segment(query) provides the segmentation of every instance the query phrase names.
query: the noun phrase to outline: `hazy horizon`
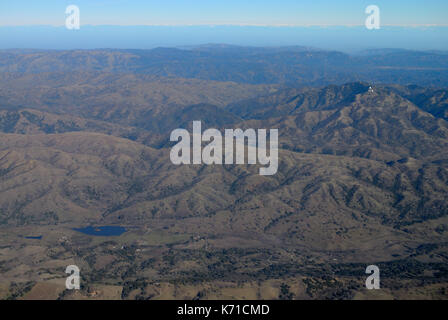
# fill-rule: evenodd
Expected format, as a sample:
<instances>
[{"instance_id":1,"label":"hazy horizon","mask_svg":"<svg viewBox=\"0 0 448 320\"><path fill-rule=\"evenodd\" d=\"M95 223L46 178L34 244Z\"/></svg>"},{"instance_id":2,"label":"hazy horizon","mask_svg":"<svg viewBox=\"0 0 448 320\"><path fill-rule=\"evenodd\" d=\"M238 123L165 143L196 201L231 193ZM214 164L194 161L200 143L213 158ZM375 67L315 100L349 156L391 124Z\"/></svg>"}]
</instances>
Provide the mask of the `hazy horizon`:
<instances>
[{"instance_id":1,"label":"hazy horizon","mask_svg":"<svg viewBox=\"0 0 448 320\"><path fill-rule=\"evenodd\" d=\"M207 43L221 43L244 46L286 46L297 45L349 52L373 48L398 48L416 50L448 50L448 23L446 17L448 2L440 0L419 1L415 0L377 1L363 0L347 0L341 1L321 0L307 1L281 0L274 2L266 0L241 1L197 0L193 2L184 0L155 1L131 0L98 1L44 0L38 2L27 0L0 3L0 48L73 49L115 48L120 49L149 49L161 46L175 47L197 45ZM376 8L378 26L368 29L365 24L369 16L373 17L372 5ZM76 28L66 28L66 24L74 15L73 7L76 11Z\"/></svg>"},{"instance_id":2,"label":"hazy horizon","mask_svg":"<svg viewBox=\"0 0 448 320\"><path fill-rule=\"evenodd\" d=\"M378 30L369 30L364 27L346 27L342 26L322 27L283 27L249 26L112 26L94 26L84 25L78 30L68 30L64 27L44 26L28 26L0 27L0 49L56 49L60 50L109 48L124 49L150 49L161 46L170 47L192 46L215 43L243 46L305 46L347 52L351 52L369 49L391 48L415 50L448 50L448 27L383 27Z\"/></svg>"}]
</instances>

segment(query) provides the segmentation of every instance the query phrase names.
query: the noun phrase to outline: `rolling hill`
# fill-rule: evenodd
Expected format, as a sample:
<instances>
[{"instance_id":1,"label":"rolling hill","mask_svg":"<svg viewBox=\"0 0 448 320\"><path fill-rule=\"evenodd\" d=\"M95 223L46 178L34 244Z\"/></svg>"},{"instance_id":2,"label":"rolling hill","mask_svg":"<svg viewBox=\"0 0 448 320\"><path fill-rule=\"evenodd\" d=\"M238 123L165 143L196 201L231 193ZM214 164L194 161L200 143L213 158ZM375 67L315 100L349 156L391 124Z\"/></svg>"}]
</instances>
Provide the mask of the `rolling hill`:
<instances>
[{"instance_id":1,"label":"rolling hill","mask_svg":"<svg viewBox=\"0 0 448 320\"><path fill-rule=\"evenodd\" d=\"M126 299L179 298L197 299L230 297L327 299L428 297L445 298L448 275L448 120L445 53L383 50L353 56L303 47L273 48L245 48L226 46L204 46L180 49L63 51L10 50L0 51L0 298L48 296L63 299L112 297ZM272 176L259 176L259 165L173 165L170 160L170 131L179 128L190 129L193 121L202 120L202 128L279 129L279 172ZM84 287L76 294L63 289L64 268L71 263L81 267ZM378 297L364 290L366 265L380 265L384 290ZM77 230L84 226L121 226L127 230L122 235L102 237L82 234Z\"/></svg>"}]
</instances>

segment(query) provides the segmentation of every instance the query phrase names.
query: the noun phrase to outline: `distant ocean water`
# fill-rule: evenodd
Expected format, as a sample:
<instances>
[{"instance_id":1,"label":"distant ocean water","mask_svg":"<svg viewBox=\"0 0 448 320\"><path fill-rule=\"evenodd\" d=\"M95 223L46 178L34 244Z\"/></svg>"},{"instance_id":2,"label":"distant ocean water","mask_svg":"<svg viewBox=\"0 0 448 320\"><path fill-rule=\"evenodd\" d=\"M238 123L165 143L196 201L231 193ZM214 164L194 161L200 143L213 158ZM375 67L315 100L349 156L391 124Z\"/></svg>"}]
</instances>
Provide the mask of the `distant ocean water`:
<instances>
[{"instance_id":1,"label":"distant ocean water","mask_svg":"<svg viewBox=\"0 0 448 320\"><path fill-rule=\"evenodd\" d=\"M0 27L0 49L21 48L48 49L85 49L106 48L129 49L149 49L161 46L185 46L212 43L222 43L249 46L281 46L298 45L337 50L348 52L372 48L398 48L420 50L448 50L448 27L383 27L379 30L368 30L364 27L277 27L255 26L99 26L81 26L81 30L68 30L64 27L38 26Z\"/></svg>"}]
</instances>

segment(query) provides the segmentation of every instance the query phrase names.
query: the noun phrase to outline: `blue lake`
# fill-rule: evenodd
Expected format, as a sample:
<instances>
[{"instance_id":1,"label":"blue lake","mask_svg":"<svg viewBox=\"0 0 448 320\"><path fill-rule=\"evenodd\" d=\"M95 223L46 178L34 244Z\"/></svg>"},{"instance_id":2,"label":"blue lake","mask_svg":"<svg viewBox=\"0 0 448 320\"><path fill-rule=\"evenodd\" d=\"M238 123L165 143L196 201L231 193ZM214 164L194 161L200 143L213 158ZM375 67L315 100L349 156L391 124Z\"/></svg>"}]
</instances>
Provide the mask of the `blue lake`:
<instances>
[{"instance_id":1,"label":"blue lake","mask_svg":"<svg viewBox=\"0 0 448 320\"><path fill-rule=\"evenodd\" d=\"M32 239L41 240L42 238L42 236L25 236L24 238L28 239Z\"/></svg>"},{"instance_id":2,"label":"blue lake","mask_svg":"<svg viewBox=\"0 0 448 320\"><path fill-rule=\"evenodd\" d=\"M73 230L89 235L96 236L118 236L126 232L127 231L124 227L118 226L100 226L96 227L88 226L89 227L77 228L73 228Z\"/></svg>"}]
</instances>

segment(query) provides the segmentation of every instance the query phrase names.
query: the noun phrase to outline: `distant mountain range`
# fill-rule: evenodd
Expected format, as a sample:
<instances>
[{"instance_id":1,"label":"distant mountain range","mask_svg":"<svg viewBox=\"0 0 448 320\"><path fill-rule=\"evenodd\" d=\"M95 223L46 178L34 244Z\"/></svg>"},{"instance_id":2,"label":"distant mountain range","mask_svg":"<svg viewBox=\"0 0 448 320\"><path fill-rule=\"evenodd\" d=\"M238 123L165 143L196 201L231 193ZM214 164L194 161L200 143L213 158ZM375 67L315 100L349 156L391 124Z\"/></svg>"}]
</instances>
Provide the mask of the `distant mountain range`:
<instances>
[{"instance_id":1,"label":"distant mountain range","mask_svg":"<svg viewBox=\"0 0 448 320\"><path fill-rule=\"evenodd\" d=\"M0 50L0 72L18 72L25 73L97 71L119 73L133 73L157 76L191 78L205 80L228 81L253 84L286 84L290 86L306 85L319 86L330 84L340 84L352 81L365 81L377 83L413 84L418 85L443 87L448 85L448 53L441 51L416 51L389 49L365 51L357 55L350 55L335 51L327 51L304 47L287 47L267 48L209 45L185 49L171 48L158 48L150 50L85 50L63 51L19 50Z\"/></svg>"}]
</instances>

